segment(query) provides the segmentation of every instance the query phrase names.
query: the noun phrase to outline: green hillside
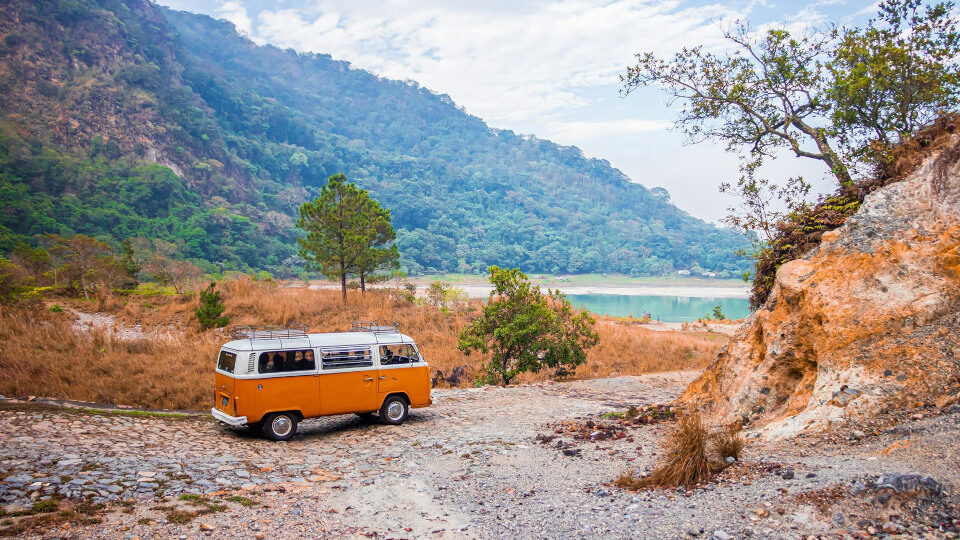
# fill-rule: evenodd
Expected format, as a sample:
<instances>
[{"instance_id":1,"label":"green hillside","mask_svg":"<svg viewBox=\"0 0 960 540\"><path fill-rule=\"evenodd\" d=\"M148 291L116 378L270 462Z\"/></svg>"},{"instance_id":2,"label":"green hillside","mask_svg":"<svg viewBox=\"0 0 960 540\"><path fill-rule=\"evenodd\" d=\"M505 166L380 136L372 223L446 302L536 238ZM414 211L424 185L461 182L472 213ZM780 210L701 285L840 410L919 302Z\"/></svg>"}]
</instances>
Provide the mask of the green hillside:
<instances>
[{"instance_id":1,"label":"green hillside","mask_svg":"<svg viewBox=\"0 0 960 540\"><path fill-rule=\"evenodd\" d=\"M492 264L550 273L618 272L651 276L693 266L732 276L748 266L733 254L743 239L678 211L662 193L652 193L603 161L584 157L579 149L491 127L457 107L452 100L411 83L384 79L326 56L258 46L238 35L230 23L133 0L12 0L0 7L0 252L41 232L86 233L117 243L130 235L174 241L180 255L210 270L265 269L281 276L298 274L294 220L298 206L317 192L328 176L341 171L392 210L403 264L413 273L445 271L477 272Z\"/></svg>"}]
</instances>

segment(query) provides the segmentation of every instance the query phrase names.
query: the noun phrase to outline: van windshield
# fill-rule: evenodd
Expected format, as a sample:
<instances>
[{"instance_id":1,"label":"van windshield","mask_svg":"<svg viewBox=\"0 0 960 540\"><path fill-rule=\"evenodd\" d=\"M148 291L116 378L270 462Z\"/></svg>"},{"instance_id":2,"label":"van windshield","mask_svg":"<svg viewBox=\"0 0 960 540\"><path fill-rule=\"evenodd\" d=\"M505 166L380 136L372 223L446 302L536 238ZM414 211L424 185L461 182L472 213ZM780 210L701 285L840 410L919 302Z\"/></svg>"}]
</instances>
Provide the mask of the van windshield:
<instances>
[{"instance_id":1,"label":"van windshield","mask_svg":"<svg viewBox=\"0 0 960 540\"><path fill-rule=\"evenodd\" d=\"M225 350L221 351L216 369L229 373L234 373L236 357L236 354Z\"/></svg>"}]
</instances>

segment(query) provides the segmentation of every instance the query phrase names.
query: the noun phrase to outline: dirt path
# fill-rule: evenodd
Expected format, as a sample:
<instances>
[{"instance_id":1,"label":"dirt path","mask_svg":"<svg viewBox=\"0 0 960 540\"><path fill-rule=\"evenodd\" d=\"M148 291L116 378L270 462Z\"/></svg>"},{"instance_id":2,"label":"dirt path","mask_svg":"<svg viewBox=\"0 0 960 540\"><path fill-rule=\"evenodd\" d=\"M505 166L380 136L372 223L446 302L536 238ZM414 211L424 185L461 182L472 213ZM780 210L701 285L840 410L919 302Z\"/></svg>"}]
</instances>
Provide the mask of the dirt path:
<instances>
[{"instance_id":1,"label":"dirt path","mask_svg":"<svg viewBox=\"0 0 960 540\"><path fill-rule=\"evenodd\" d=\"M890 471L932 473L953 481L958 471L900 453L877 454L900 435L890 433L851 445L833 444L826 455L813 444L754 445L742 473L763 470L746 482L739 477L690 492L651 492L638 494L615 489L606 484L626 468L651 466L664 425L640 427L627 438L614 441L575 441L564 435L546 445L537 441L537 434L554 434L551 422L670 400L696 375L685 372L500 388L434 390L435 406L413 411L409 422L397 427L368 424L351 415L303 422L298 437L287 443L268 442L245 430L235 431L205 419L171 419L82 414L58 409L0 409L0 495L8 514L55 493L74 499L85 497L104 502L134 499L135 504L110 503L101 523L66 529L51 524L45 533L83 537L189 538L202 534L220 538L287 538L347 536L424 537L594 538L599 536L676 538L703 535L800 537L801 533L827 531L845 526L831 521L832 512L784 502L797 495ZM921 444L947 459L956 458L957 433L939 428ZM192 512L215 510L185 523L178 511ZM956 415L921 421L957 425ZM179 500L191 492L207 498L200 501ZM789 468L796 476L786 480L777 472ZM772 459L784 464L762 469Z\"/></svg>"}]
</instances>

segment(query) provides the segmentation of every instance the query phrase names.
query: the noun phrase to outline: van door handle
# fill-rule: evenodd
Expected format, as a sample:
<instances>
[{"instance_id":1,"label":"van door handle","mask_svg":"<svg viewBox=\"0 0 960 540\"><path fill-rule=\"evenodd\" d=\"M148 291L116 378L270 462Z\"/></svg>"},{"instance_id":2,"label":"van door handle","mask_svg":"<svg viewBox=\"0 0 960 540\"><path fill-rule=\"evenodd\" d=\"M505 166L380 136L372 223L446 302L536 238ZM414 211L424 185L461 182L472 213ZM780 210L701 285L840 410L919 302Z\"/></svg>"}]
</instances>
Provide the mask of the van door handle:
<instances>
[{"instance_id":1,"label":"van door handle","mask_svg":"<svg viewBox=\"0 0 960 540\"><path fill-rule=\"evenodd\" d=\"M380 375L379 380L384 380L388 378L385 376L381 376Z\"/></svg>"},{"instance_id":2,"label":"van door handle","mask_svg":"<svg viewBox=\"0 0 960 540\"><path fill-rule=\"evenodd\" d=\"M373 380L373 378L371 377L366 377L365 376L364 381L368 382L372 382Z\"/></svg>"}]
</instances>

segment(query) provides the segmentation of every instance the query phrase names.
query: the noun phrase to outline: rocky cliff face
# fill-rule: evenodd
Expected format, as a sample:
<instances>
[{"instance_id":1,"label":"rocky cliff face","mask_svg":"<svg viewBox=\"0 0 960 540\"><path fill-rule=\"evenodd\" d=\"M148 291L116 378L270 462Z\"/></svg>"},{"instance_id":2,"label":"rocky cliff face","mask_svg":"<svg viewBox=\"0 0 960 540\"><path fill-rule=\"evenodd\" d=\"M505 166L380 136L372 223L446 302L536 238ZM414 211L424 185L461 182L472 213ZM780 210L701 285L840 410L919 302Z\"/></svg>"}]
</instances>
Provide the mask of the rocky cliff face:
<instances>
[{"instance_id":1,"label":"rocky cliff face","mask_svg":"<svg viewBox=\"0 0 960 540\"><path fill-rule=\"evenodd\" d=\"M700 407L711 421L720 423L741 422L775 436L793 434L803 430L828 428L883 413L897 413L956 400L960 358L960 163L960 137L950 135L944 149L927 158L912 174L867 196L859 212L838 229L824 234L820 246L801 259L787 263L778 270L773 291L765 305L749 318L714 362L684 393L680 400Z\"/></svg>"}]
</instances>

